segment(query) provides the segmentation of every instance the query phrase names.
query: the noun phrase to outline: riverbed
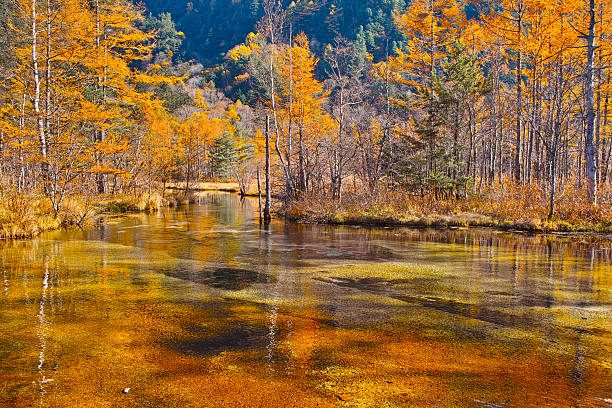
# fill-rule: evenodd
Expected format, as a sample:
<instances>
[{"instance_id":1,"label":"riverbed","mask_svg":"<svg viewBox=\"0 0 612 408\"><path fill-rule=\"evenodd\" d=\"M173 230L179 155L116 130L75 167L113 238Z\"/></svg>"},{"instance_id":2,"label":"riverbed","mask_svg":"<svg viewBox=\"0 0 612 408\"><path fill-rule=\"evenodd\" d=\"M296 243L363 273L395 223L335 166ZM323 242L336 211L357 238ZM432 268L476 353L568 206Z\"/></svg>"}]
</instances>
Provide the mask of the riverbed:
<instances>
[{"instance_id":1,"label":"riverbed","mask_svg":"<svg viewBox=\"0 0 612 408\"><path fill-rule=\"evenodd\" d=\"M258 224L256 201L227 193L202 193L195 204L150 215L141 214L108 219L92 229L48 232L33 240L4 242L0 247L0 407L448 407L612 407L612 250L609 240L566 238L469 229L427 230L298 225L276 220L267 229Z\"/></svg>"}]
</instances>

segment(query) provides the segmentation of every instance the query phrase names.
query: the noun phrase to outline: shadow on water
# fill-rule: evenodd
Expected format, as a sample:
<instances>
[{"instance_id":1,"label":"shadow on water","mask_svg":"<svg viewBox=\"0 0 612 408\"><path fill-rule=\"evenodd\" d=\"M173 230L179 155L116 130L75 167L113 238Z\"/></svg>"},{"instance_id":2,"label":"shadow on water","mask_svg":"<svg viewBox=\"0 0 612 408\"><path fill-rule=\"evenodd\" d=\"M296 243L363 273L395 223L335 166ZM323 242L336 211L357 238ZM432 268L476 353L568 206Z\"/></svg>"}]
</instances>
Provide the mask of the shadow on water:
<instances>
[{"instance_id":1,"label":"shadow on water","mask_svg":"<svg viewBox=\"0 0 612 408\"><path fill-rule=\"evenodd\" d=\"M199 355L205 356L216 355L226 351L243 351L264 350L269 342L269 329L264 325L253 325L242 322L235 322L230 325L221 329L214 334L209 335L194 333L198 336L195 338L182 340L169 344L169 346L184 354Z\"/></svg>"},{"instance_id":2,"label":"shadow on water","mask_svg":"<svg viewBox=\"0 0 612 408\"><path fill-rule=\"evenodd\" d=\"M486 322L509 327L530 327L535 326L536 322L531 318L489 309L472 304L442 298L427 296L428 297L404 295L394 293L390 293L386 284L404 282L407 280L388 281L380 278L359 278L355 279L334 277L336 278L315 278L316 280L327 283L369 292L376 294L383 294L391 298L412 304L417 304L424 307L479 320Z\"/></svg>"},{"instance_id":3,"label":"shadow on water","mask_svg":"<svg viewBox=\"0 0 612 408\"><path fill-rule=\"evenodd\" d=\"M162 271L164 275L191 282L208 286L213 288L232 291L239 291L257 283L272 283L276 282L276 277L267 273L246 269L227 267L210 267L197 270L194 271L184 267L178 267L168 271Z\"/></svg>"},{"instance_id":4,"label":"shadow on water","mask_svg":"<svg viewBox=\"0 0 612 408\"><path fill-rule=\"evenodd\" d=\"M526 329L532 329L539 326L543 323L533 316L503 312L471 303L467 303L451 299L446 299L433 296L413 296L398 293L392 289L395 284L413 283L414 279L393 279L389 280L381 278L351 278L333 277L331 278L313 278L317 281L385 296L411 304L416 304L423 307L506 327ZM516 303L521 306L550 307L553 303L552 298L532 296L534 297L523 296ZM577 333L584 334L609 335L608 331L601 329L573 328ZM599 306L603 303L599 302L593 304Z\"/></svg>"}]
</instances>

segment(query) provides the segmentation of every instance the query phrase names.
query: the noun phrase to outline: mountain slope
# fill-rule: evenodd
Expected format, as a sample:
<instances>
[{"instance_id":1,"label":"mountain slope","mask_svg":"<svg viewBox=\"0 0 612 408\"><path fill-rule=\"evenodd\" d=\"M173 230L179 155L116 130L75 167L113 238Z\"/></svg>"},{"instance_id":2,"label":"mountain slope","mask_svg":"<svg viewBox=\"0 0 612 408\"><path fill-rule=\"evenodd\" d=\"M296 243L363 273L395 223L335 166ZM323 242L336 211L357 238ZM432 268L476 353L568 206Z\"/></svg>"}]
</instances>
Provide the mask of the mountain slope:
<instances>
[{"instance_id":1,"label":"mountain slope","mask_svg":"<svg viewBox=\"0 0 612 408\"><path fill-rule=\"evenodd\" d=\"M396 30L393 23L393 13L406 7L406 0L308 0L288 1L283 1L286 9L294 11L290 14L295 27L294 31L304 31L312 40L312 44L315 49L321 49L340 35L352 40L359 38L364 41L370 51L379 56L385 55L387 42L390 50L401 40L401 36ZM145 4L151 13L156 15L162 12L169 12L176 23L178 29L184 32L186 36L183 46L183 51L186 57L196 59L206 65L217 64L225 52L243 41L248 33L255 30L256 24L263 14L261 0L144 0Z\"/></svg>"}]
</instances>

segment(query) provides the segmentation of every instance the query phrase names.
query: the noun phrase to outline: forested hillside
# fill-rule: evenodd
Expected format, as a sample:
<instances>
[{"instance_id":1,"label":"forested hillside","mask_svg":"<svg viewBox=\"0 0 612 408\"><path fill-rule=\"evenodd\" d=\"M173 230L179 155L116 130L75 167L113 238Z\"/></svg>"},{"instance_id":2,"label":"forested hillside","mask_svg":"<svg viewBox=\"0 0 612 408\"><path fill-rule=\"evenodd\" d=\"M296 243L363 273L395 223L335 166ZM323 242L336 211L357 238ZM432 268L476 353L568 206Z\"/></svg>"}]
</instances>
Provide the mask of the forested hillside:
<instances>
[{"instance_id":1,"label":"forested hillside","mask_svg":"<svg viewBox=\"0 0 612 408\"><path fill-rule=\"evenodd\" d=\"M292 21L296 32L303 31L310 37L312 47L320 51L327 44L332 43L337 36L341 35L351 40L362 40L370 51L379 56L384 55L388 40L390 50L394 49L402 37L393 22L393 13L405 9L407 1L403 0L284 0L283 5L287 8L290 21ZM176 1L160 0L145 0L146 6L154 16L164 12L170 13L178 28L186 34L183 50L187 58L194 58L207 65L216 64L220 62L224 53L243 41L247 34L255 30L255 26L264 13L261 0L180 0Z\"/></svg>"}]
</instances>

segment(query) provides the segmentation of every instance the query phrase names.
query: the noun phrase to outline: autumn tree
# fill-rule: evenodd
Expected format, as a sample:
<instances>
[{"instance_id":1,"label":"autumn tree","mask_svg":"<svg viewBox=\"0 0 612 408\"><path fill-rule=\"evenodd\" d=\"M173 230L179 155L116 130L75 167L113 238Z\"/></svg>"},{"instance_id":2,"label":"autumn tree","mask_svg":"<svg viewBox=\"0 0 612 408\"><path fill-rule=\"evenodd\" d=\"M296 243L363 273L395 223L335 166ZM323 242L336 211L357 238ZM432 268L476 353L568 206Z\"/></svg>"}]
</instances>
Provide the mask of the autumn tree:
<instances>
[{"instance_id":1,"label":"autumn tree","mask_svg":"<svg viewBox=\"0 0 612 408\"><path fill-rule=\"evenodd\" d=\"M291 167L291 157L293 153L292 139L293 125L297 128L298 143L297 152L298 159L297 168L297 186L300 191L308 191L307 181L308 177L307 164L309 160L308 146L317 136L327 118L322 106L326 98L323 88L323 84L314 77L314 70L318 62L310 50L308 38L303 34L299 34L289 48L282 53L278 61L279 85L278 104L284 123L283 129L287 135L285 144L277 145L277 149L282 150L287 162Z\"/></svg>"}]
</instances>

